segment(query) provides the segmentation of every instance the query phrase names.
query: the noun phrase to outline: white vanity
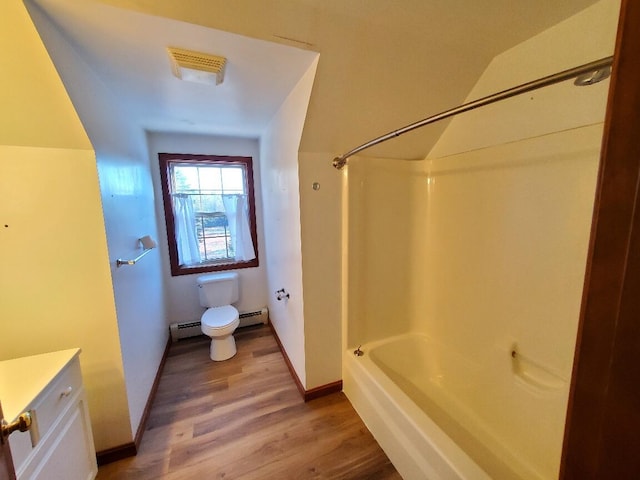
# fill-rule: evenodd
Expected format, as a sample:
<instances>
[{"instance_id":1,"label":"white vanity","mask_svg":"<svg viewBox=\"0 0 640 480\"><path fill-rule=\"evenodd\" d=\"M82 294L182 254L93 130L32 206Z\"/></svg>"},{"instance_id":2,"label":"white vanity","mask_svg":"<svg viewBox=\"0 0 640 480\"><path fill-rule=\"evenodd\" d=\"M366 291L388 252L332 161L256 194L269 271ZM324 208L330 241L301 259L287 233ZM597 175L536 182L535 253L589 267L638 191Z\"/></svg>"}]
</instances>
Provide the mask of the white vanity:
<instances>
[{"instance_id":1,"label":"white vanity","mask_svg":"<svg viewBox=\"0 0 640 480\"><path fill-rule=\"evenodd\" d=\"M8 360L0 362L0 398L5 419L9 423L14 422L24 411L31 415L31 427L25 432L15 431L8 438L14 465L18 480L89 480L95 478L97 471L95 451L79 362L79 348Z\"/></svg>"}]
</instances>

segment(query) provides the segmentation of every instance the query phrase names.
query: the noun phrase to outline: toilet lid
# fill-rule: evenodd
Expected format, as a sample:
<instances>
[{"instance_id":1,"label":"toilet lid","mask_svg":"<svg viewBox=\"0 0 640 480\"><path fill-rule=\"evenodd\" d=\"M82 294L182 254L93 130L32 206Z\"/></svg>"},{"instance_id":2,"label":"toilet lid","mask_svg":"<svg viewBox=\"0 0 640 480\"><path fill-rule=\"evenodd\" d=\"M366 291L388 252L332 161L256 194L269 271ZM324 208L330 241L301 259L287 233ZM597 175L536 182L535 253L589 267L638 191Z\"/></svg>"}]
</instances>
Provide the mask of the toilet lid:
<instances>
[{"instance_id":1,"label":"toilet lid","mask_svg":"<svg viewBox=\"0 0 640 480\"><path fill-rule=\"evenodd\" d=\"M237 309L230 305L225 305L227 306L209 308L203 315L201 319L201 324L211 329L218 329L225 328L238 319L239 315Z\"/></svg>"}]
</instances>

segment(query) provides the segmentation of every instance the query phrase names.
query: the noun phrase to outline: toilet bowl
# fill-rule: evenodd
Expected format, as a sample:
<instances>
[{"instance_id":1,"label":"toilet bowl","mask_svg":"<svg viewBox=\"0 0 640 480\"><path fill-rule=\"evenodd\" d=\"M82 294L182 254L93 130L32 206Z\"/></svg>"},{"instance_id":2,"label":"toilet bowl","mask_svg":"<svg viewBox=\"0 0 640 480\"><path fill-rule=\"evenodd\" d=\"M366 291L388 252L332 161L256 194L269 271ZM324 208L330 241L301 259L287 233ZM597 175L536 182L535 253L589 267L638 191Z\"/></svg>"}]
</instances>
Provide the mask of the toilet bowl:
<instances>
[{"instance_id":1,"label":"toilet bowl","mask_svg":"<svg viewBox=\"0 0 640 480\"><path fill-rule=\"evenodd\" d=\"M233 334L239 323L239 313L237 309L230 305L225 306L208 308L201 318L201 329L204 334L211 337L210 352L210 358L215 361L224 361L234 356L237 351L235 341Z\"/></svg>"},{"instance_id":2,"label":"toilet bowl","mask_svg":"<svg viewBox=\"0 0 640 480\"><path fill-rule=\"evenodd\" d=\"M234 356L237 351L233 333L239 324L239 311L231 304L239 300L238 273L232 272L228 273L201 275L196 279L199 290L200 305L207 308L201 318L201 329L203 333L211 338L210 351L210 358L215 361L224 361Z\"/></svg>"}]
</instances>

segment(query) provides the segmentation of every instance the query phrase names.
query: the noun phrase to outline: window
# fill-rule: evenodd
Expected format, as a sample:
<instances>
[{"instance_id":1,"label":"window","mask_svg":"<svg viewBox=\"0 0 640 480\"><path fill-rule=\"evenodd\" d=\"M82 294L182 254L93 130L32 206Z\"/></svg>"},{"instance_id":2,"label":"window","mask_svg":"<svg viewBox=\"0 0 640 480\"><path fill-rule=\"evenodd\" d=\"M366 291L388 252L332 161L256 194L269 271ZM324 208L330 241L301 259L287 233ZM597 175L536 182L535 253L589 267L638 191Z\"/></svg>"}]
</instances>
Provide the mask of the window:
<instances>
[{"instance_id":1,"label":"window","mask_svg":"<svg viewBox=\"0 0 640 480\"><path fill-rule=\"evenodd\" d=\"M258 266L258 259L252 167L252 158L202 155L159 153L159 160L172 276Z\"/></svg>"}]
</instances>

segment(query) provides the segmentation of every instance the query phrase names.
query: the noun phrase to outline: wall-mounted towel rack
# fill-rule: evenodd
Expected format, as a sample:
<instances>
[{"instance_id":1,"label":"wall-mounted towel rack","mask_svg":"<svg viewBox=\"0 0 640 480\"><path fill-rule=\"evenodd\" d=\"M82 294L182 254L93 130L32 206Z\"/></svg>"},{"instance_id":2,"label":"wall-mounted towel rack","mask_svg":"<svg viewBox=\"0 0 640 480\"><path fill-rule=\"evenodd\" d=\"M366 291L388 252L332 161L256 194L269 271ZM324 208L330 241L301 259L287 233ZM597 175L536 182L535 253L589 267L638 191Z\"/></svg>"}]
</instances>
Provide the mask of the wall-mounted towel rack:
<instances>
[{"instance_id":1,"label":"wall-mounted towel rack","mask_svg":"<svg viewBox=\"0 0 640 480\"><path fill-rule=\"evenodd\" d=\"M118 268L124 265L134 265L143 257L147 254L153 249L157 246L156 242L148 235L138 239L138 242L142 245L143 249L142 253L135 258L130 260L116 259L116 267Z\"/></svg>"}]
</instances>

